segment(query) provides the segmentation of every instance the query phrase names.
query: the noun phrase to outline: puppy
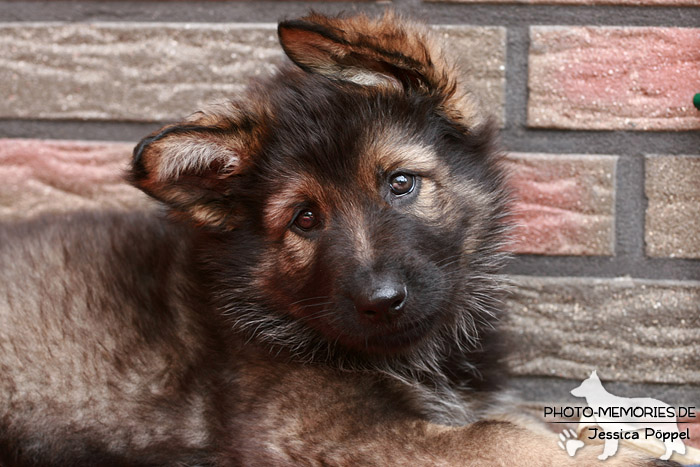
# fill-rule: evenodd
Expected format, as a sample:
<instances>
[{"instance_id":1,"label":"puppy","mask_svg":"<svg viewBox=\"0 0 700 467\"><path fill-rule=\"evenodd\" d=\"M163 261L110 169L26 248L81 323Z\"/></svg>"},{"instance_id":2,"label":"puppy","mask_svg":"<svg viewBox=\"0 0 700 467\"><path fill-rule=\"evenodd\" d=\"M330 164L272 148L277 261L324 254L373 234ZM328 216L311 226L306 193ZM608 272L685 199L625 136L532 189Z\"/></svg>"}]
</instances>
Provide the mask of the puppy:
<instances>
[{"instance_id":1,"label":"puppy","mask_svg":"<svg viewBox=\"0 0 700 467\"><path fill-rule=\"evenodd\" d=\"M508 194L492 127L427 29L388 13L378 20L365 17L330 18L316 14L279 24L280 43L292 62L229 103L207 109L147 136L135 149L128 179L164 207L141 212L85 212L1 226L0 237L0 461L3 466L90 465L457 465L564 465L592 463L596 457L585 448L573 459L557 447L556 438L487 417L498 403L501 370L497 324L500 317L502 246L508 226ZM608 465L651 465L620 453Z\"/></svg>"}]
</instances>

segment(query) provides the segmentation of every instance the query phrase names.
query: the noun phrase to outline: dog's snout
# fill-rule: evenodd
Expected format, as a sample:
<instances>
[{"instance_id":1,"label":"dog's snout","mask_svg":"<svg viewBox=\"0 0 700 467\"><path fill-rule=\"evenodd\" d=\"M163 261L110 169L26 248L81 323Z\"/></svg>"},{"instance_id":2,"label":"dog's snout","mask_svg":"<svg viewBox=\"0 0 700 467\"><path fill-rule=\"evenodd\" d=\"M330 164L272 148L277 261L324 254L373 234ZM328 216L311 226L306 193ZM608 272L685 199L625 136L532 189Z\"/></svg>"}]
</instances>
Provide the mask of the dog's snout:
<instances>
[{"instance_id":1,"label":"dog's snout","mask_svg":"<svg viewBox=\"0 0 700 467\"><path fill-rule=\"evenodd\" d=\"M390 322L402 314L407 298L408 293L405 285L397 281L391 280L385 280L375 284L370 288L368 293L360 293L355 299L355 305L356 309L362 318L374 322L382 323Z\"/></svg>"}]
</instances>

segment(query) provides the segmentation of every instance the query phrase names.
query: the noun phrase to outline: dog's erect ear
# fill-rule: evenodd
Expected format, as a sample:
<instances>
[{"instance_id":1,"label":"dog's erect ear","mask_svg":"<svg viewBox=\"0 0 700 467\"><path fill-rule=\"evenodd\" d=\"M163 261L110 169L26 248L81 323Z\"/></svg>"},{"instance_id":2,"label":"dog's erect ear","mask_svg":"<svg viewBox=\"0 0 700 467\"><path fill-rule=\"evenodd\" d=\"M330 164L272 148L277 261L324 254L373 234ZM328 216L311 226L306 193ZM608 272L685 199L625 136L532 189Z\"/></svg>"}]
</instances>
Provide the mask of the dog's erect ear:
<instances>
[{"instance_id":1,"label":"dog's erect ear","mask_svg":"<svg viewBox=\"0 0 700 467\"><path fill-rule=\"evenodd\" d=\"M306 71L323 75L330 78L368 86L379 86L410 89L442 98L444 110L449 117L470 127L475 124L479 113L476 103L462 88L457 78L458 74L445 57L434 35L425 27L406 20L389 11L382 18L372 19L364 15L349 17L328 17L315 13L300 19L281 22L278 27L278 33L281 44L289 58Z\"/></svg>"},{"instance_id":2,"label":"dog's erect ear","mask_svg":"<svg viewBox=\"0 0 700 467\"><path fill-rule=\"evenodd\" d=\"M183 122L165 127L144 138L134 150L129 177L131 183L148 194L165 203L177 213L185 215L199 224L229 228L233 228L239 220L238 202L235 195L238 187L236 182L238 177L246 172L252 156L258 148L262 127L261 118L256 118L231 104L196 113Z\"/></svg>"}]
</instances>

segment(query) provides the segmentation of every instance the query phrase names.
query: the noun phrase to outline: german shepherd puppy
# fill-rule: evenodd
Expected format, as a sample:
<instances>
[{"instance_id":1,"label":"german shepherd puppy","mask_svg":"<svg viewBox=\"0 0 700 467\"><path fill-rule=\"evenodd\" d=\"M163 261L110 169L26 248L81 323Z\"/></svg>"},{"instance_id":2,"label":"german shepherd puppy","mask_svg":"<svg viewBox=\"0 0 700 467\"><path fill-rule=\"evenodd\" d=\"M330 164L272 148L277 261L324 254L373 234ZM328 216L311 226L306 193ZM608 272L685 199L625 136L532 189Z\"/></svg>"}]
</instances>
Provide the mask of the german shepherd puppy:
<instances>
[{"instance_id":1,"label":"german shepherd puppy","mask_svg":"<svg viewBox=\"0 0 700 467\"><path fill-rule=\"evenodd\" d=\"M128 179L159 202L167 212L87 212L2 226L0 237L0 462L3 466L90 465L456 465L567 465L596 460L585 448L572 458L558 448L555 439L506 421L486 418L497 402L499 343L496 330L500 309L502 245L507 225L507 193L492 128L427 29L389 14L378 20L365 17L331 18L316 14L279 24L279 40L292 63L230 103L205 110L149 135L135 149ZM621 454L608 465L645 465Z\"/></svg>"}]
</instances>

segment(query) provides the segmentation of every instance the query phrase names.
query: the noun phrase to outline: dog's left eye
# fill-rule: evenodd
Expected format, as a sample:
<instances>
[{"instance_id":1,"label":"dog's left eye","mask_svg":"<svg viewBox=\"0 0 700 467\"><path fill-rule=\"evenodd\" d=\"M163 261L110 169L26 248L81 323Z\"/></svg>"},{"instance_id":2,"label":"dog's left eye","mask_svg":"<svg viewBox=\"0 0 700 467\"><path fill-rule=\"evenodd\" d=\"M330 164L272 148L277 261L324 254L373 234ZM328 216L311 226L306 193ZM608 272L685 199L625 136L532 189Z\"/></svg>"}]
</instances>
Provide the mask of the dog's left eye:
<instances>
[{"instance_id":1,"label":"dog's left eye","mask_svg":"<svg viewBox=\"0 0 700 467\"><path fill-rule=\"evenodd\" d=\"M412 192L415 186L415 176L409 174L403 173L399 173L392 175L389 181L390 189L393 194L397 196L402 196Z\"/></svg>"}]
</instances>

